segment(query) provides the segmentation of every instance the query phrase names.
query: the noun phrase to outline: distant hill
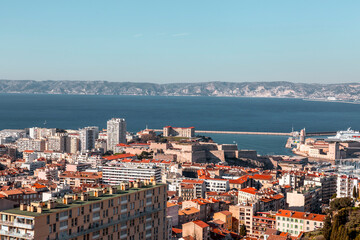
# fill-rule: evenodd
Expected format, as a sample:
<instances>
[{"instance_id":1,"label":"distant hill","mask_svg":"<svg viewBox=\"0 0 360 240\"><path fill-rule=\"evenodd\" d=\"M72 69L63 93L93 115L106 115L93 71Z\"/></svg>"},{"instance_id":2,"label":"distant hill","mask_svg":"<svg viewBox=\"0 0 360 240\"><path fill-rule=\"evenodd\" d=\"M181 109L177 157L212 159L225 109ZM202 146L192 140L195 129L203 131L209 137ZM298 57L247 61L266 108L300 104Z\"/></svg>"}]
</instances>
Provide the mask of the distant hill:
<instances>
[{"instance_id":1,"label":"distant hill","mask_svg":"<svg viewBox=\"0 0 360 240\"><path fill-rule=\"evenodd\" d=\"M91 81L58 81L10 80L0 80L0 93L18 93L41 94L75 94L98 95L154 95L165 96L217 96L240 97L277 97L298 98L319 99L324 100L336 98L338 100L360 101L360 83L322 84L312 84L285 82L214 82L188 83L176 83L164 84L125 82Z\"/></svg>"}]
</instances>

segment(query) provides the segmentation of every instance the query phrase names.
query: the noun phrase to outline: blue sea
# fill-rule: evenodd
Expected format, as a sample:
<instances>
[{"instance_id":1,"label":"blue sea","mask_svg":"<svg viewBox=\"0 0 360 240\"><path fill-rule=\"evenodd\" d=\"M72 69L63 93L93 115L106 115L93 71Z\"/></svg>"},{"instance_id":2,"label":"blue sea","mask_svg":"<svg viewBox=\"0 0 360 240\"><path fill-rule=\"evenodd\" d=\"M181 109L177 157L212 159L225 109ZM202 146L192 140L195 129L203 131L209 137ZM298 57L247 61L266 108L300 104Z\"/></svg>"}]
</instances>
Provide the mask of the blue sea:
<instances>
[{"instance_id":1,"label":"blue sea","mask_svg":"<svg viewBox=\"0 0 360 240\"><path fill-rule=\"evenodd\" d=\"M305 127L308 132L317 131L335 131L348 128L360 129L360 105L335 102L315 102L298 99L252 98L200 97L133 96L56 95L9 94L0 94L0 129L12 128L17 129L36 126L43 127L46 120L46 127L54 127L68 129L76 129L88 126L98 126L106 129L106 121L113 117L126 118L128 131L136 132L146 127L153 128L161 128L167 125L182 127L194 126L198 130L260 131L281 132L290 132L292 128L299 130ZM237 135L214 134L210 136L218 143L237 143L240 149L255 149L261 154L290 154L289 150L284 148L287 138L283 136Z\"/></svg>"}]
</instances>

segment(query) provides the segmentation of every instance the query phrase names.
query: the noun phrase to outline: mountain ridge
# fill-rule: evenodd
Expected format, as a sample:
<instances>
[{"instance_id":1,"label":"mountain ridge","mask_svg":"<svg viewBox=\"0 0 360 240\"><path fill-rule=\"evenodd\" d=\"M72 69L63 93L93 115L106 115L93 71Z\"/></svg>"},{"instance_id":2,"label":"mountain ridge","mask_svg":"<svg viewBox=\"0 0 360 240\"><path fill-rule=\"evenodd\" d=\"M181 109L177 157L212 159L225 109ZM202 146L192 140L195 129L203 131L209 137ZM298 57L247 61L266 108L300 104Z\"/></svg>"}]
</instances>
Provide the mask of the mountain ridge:
<instances>
[{"instance_id":1,"label":"mountain ridge","mask_svg":"<svg viewBox=\"0 0 360 240\"><path fill-rule=\"evenodd\" d=\"M338 100L356 101L360 100L360 83L336 83L331 84L309 83L296 83L283 81L265 82L229 82L221 81L190 83L166 83L162 84L143 82L114 82L99 80L95 81L63 80L56 81L52 80L39 81L33 80L12 80L0 79L0 93L17 93L40 94L73 94L96 95L138 95L161 96L201 96L234 97L264 97L287 98L305 98L309 99Z\"/></svg>"}]
</instances>

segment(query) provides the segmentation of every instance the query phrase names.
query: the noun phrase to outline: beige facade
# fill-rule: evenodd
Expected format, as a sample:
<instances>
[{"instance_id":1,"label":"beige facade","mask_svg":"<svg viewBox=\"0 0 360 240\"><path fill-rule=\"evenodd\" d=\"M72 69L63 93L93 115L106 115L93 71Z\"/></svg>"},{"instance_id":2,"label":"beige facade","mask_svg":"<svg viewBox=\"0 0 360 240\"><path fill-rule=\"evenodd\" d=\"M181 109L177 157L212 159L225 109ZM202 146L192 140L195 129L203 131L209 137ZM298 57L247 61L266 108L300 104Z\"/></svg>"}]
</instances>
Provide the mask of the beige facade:
<instances>
[{"instance_id":1,"label":"beige facade","mask_svg":"<svg viewBox=\"0 0 360 240\"><path fill-rule=\"evenodd\" d=\"M166 185L146 182L136 182L133 184L125 183L120 186L107 189L99 189L96 191L79 195L68 195L56 201L42 202L34 202L29 205L21 205L20 208L10 209L0 212L0 235L1 239L34 239L38 240L57 239L132 239L136 240L141 239L166 239Z\"/></svg>"}]
</instances>

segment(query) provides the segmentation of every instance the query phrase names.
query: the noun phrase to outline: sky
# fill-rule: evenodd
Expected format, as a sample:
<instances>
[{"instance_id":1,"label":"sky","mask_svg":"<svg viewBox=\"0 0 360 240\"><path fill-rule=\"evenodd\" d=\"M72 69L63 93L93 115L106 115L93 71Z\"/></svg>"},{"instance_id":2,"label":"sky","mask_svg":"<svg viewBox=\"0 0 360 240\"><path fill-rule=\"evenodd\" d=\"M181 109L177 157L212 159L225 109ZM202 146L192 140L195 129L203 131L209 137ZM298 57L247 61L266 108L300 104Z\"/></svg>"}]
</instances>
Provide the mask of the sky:
<instances>
[{"instance_id":1,"label":"sky","mask_svg":"<svg viewBox=\"0 0 360 240\"><path fill-rule=\"evenodd\" d=\"M146 82L161 83L223 81L235 82L254 81L285 81L311 83L327 83L360 82L360 1L305 0L301 1L279 0L247 0L205 1L199 0L165 1L77 0L64 0L60 1L38 0L0 0L0 79L37 80L94 80Z\"/></svg>"}]
</instances>

